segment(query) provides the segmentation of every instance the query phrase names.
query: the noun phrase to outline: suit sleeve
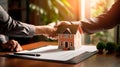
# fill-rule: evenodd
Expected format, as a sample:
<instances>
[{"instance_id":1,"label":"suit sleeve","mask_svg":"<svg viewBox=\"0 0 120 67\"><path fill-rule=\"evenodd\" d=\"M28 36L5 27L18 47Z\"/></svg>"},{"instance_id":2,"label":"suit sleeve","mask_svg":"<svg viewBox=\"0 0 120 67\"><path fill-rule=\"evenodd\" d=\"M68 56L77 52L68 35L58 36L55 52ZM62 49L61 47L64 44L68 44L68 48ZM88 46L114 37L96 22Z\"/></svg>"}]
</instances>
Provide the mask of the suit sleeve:
<instances>
[{"instance_id":1,"label":"suit sleeve","mask_svg":"<svg viewBox=\"0 0 120 67\"><path fill-rule=\"evenodd\" d=\"M81 26L83 30L85 33L90 33L88 34L94 33L98 31L109 29L114 27L118 24L120 23L120 16L119 18L120 14L120 0L117 0L113 5L110 10L103 14L98 16L98 17L90 19L84 20L86 21L81 21Z\"/></svg>"},{"instance_id":2,"label":"suit sleeve","mask_svg":"<svg viewBox=\"0 0 120 67\"><path fill-rule=\"evenodd\" d=\"M33 25L28 24L20 22L21 21L17 21L11 18L4 9L0 6L0 34L3 34L8 36L21 37L30 37L34 36L35 30L35 26Z\"/></svg>"}]
</instances>

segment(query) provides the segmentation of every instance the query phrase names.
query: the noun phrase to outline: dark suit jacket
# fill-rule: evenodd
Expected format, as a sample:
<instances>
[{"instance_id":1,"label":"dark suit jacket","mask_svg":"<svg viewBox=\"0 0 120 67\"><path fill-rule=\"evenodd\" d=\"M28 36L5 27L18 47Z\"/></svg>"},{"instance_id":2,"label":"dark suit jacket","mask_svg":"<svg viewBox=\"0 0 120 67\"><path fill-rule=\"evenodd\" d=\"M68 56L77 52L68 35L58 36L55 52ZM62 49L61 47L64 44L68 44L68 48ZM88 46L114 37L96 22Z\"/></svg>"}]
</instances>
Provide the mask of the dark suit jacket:
<instances>
[{"instance_id":1,"label":"dark suit jacket","mask_svg":"<svg viewBox=\"0 0 120 67\"><path fill-rule=\"evenodd\" d=\"M3 34L8 36L21 37L32 37L33 36L35 31L35 27L32 25L20 22L20 21L13 20L1 6L0 7L0 34Z\"/></svg>"}]
</instances>

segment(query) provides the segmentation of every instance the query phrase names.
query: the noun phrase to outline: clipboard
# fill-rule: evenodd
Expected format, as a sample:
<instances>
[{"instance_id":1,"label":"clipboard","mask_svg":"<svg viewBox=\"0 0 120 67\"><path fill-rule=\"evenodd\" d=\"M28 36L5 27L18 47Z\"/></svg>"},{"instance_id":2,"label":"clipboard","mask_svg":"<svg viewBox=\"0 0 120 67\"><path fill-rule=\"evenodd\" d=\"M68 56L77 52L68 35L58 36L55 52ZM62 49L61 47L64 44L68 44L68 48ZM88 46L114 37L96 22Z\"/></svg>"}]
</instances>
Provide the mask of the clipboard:
<instances>
[{"instance_id":1,"label":"clipboard","mask_svg":"<svg viewBox=\"0 0 120 67\"><path fill-rule=\"evenodd\" d=\"M58 49L57 46L53 46L49 45L50 46L40 47L42 48L37 48L32 50L28 50L19 52L7 54L7 56L11 57L15 57L27 59L36 60L41 61L56 62L64 63L71 64L76 64L81 62L96 54L97 52L96 46L93 46L85 45L76 50L66 50L68 51ZM35 54L37 54L35 53L40 54L40 56L36 56L22 55L23 54L19 55L17 55L20 53ZM56 55L51 55L54 54ZM17 54L15 53L19 53Z\"/></svg>"}]
</instances>

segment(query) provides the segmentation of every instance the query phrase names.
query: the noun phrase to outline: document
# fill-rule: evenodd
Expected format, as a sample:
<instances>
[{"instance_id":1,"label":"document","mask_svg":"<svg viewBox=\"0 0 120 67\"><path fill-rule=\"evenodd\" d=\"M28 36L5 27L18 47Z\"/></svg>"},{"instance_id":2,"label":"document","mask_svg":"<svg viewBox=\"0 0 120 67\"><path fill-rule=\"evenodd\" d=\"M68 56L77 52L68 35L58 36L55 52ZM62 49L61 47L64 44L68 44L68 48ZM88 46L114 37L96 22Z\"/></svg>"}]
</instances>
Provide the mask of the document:
<instances>
[{"instance_id":1,"label":"document","mask_svg":"<svg viewBox=\"0 0 120 67\"><path fill-rule=\"evenodd\" d=\"M83 45L79 48L75 50L66 50L58 49L58 46L54 46L50 45L48 46L42 47L31 50L27 50L15 53L11 54L12 55L20 57L28 58L35 59L40 60L38 59L43 60L47 60L62 61L67 61L83 53L88 52L92 52L97 51L96 46L87 45Z\"/></svg>"}]
</instances>

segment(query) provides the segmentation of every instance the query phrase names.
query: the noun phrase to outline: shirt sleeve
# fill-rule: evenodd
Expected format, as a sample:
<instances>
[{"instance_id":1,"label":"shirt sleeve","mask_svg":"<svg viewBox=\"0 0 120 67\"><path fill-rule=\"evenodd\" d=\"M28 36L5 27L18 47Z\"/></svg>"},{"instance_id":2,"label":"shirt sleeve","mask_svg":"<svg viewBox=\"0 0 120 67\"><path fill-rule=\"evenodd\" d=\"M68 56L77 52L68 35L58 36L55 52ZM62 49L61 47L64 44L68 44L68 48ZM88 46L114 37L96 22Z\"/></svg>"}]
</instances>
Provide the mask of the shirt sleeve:
<instances>
[{"instance_id":1,"label":"shirt sleeve","mask_svg":"<svg viewBox=\"0 0 120 67\"><path fill-rule=\"evenodd\" d=\"M35 26L30 24L25 23L18 21L15 20L10 17L4 9L0 6L0 34L3 34L8 36L21 37L30 37L34 36L35 30Z\"/></svg>"},{"instance_id":2,"label":"shirt sleeve","mask_svg":"<svg viewBox=\"0 0 120 67\"><path fill-rule=\"evenodd\" d=\"M0 45L7 42L9 39L7 36L0 34Z\"/></svg>"},{"instance_id":3,"label":"shirt sleeve","mask_svg":"<svg viewBox=\"0 0 120 67\"><path fill-rule=\"evenodd\" d=\"M120 14L120 0L117 0L113 5L110 10L103 14L98 16L98 17L90 19L84 20L86 21L81 21L81 26L84 32L87 33L91 33L89 34L94 33L98 31L109 29L114 27L118 24L120 23L120 16L119 18Z\"/></svg>"}]
</instances>

